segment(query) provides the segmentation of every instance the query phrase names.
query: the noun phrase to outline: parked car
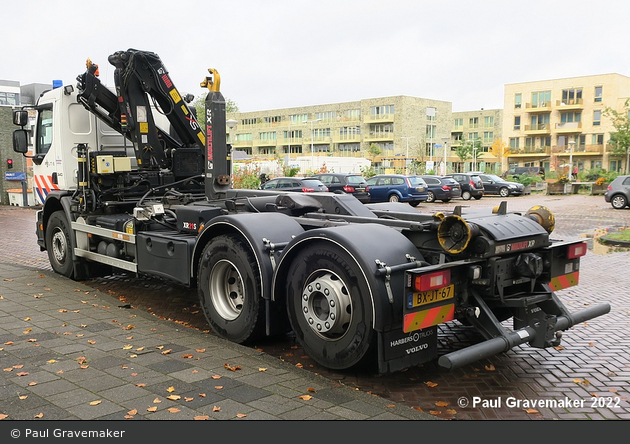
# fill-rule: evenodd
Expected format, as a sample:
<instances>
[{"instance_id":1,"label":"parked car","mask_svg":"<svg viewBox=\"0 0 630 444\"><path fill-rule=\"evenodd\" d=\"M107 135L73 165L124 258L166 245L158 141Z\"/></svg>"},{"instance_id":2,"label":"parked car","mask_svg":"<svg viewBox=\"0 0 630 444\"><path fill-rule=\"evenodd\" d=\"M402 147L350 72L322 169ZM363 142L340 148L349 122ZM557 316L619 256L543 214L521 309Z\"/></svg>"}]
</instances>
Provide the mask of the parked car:
<instances>
[{"instance_id":1,"label":"parked car","mask_svg":"<svg viewBox=\"0 0 630 444\"><path fill-rule=\"evenodd\" d=\"M434 202L439 199L443 202L448 202L452 199L461 197L461 185L451 177L432 175L421 175L422 179L427 183L427 193L428 195L427 202Z\"/></svg>"},{"instance_id":2,"label":"parked car","mask_svg":"<svg viewBox=\"0 0 630 444\"><path fill-rule=\"evenodd\" d=\"M509 169L502 174L501 177L508 180L512 176L519 176L528 174L529 175L542 177L540 178L545 179L545 172L543 168L539 167L533 167L517 167Z\"/></svg>"},{"instance_id":3,"label":"parked car","mask_svg":"<svg viewBox=\"0 0 630 444\"><path fill-rule=\"evenodd\" d=\"M384 174L371 177L367 181L369 188L371 203L386 202L406 202L415 207L420 203L426 201L428 197L426 182L419 176L413 176L393 174Z\"/></svg>"},{"instance_id":4,"label":"parked car","mask_svg":"<svg viewBox=\"0 0 630 444\"><path fill-rule=\"evenodd\" d=\"M297 192L326 192L330 190L319 180L314 178L286 177L279 177L267 181L259 187L259 189L268 190L288 191Z\"/></svg>"},{"instance_id":5,"label":"parked car","mask_svg":"<svg viewBox=\"0 0 630 444\"><path fill-rule=\"evenodd\" d=\"M361 174L341 173L321 173L313 175L313 177L319 179L323 184L327 186L330 192L339 193L351 194L364 204L370 202L370 195L366 179Z\"/></svg>"},{"instance_id":6,"label":"parked car","mask_svg":"<svg viewBox=\"0 0 630 444\"><path fill-rule=\"evenodd\" d=\"M606 202L611 204L614 209L623 209L630 205L630 175L619 175L608 186L608 188L604 195L604 198Z\"/></svg>"},{"instance_id":7,"label":"parked car","mask_svg":"<svg viewBox=\"0 0 630 444\"><path fill-rule=\"evenodd\" d=\"M499 176L493 174L477 173L481 180L482 180L485 194L490 195L498 195L502 197L515 196L519 196L523 194L524 190L524 185L516 182L507 181Z\"/></svg>"},{"instance_id":8,"label":"parked car","mask_svg":"<svg viewBox=\"0 0 630 444\"><path fill-rule=\"evenodd\" d=\"M461 195L462 199L467 200L474 198L477 200L481 199L484 194L484 188L483 183L481 179L477 174L467 173L454 173L445 177L451 177L459 183L461 187Z\"/></svg>"}]
</instances>

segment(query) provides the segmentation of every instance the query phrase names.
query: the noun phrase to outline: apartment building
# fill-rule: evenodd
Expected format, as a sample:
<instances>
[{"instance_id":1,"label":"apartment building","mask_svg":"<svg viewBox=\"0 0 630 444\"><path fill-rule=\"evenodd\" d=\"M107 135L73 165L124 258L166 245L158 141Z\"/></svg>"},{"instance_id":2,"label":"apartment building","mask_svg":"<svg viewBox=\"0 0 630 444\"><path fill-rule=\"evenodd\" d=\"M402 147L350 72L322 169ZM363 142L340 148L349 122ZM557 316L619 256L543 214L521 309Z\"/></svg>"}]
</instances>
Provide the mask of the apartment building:
<instances>
[{"instance_id":1,"label":"apartment building","mask_svg":"<svg viewBox=\"0 0 630 444\"><path fill-rule=\"evenodd\" d=\"M393 96L330 104L251 112L229 113L226 119L238 122L229 132L234 150L245 151L250 156L260 159L290 159L302 156L336 156L369 158L377 168L403 169L413 160L428 161L435 155L443 159L440 150L451 142L452 116L452 106L450 102L404 96ZM447 163L455 162L458 158L448 149Z\"/></svg>"},{"instance_id":2,"label":"apartment building","mask_svg":"<svg viewBox=\"0 0 630 444\"><path fill-rule=\"evenodd\" d=\"M502 139L503 117L503 110L499 109L486 110L482 109L474 111L457 112L453 113L453 126L451 132L451 149L456 152L458 148L467 145L473 147L472 158L464 160L460 159L452 165L455 170L460 172L477 170L490 171L500 174L503 168L503 151L500 144L504 143L507 147L506 142Z\"/></svg>"},{"instance_id":3,"label":"apartment building","mask_svg":"<svg viewBox=\"0 0 630 444\"><path fill-rule=\"evenodd\" d=\"M630 78L619 74L598 75L510 84L505 85L503 133L509 145L508 166L539 166L548 171L557 171L561 166L582 171L600 167L610 171L620 171L625 163L625 156L613 153L609 143L610 133L615 131L610 119L605 116L605 110L609 108L619 111L624 110L624 103L630 95Z\"/></svg>"}]
</instances>

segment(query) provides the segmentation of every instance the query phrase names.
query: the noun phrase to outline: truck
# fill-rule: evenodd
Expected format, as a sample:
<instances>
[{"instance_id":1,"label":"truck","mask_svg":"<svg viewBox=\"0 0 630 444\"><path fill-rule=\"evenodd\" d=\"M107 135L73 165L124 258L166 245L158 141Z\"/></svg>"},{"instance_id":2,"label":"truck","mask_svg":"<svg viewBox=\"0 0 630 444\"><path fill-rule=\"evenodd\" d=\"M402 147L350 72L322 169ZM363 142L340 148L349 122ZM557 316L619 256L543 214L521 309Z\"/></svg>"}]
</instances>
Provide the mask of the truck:
<instances>
[{"instance_id":1,"label":"truck","mask_svg":"<svg viewBox=\"0 0 630 444\"><path fill-rule=\"evenodd\" d=\"M43 92L36 105L14 110L13 150L32 159L36 194L40 207L36 214L37 243L47 252L53 271L70 279L83 280L119 271L176 282L196 292L211 331L224 339L247 345L267 336L293 334L310 357L328 369L345 370L368 367L384 374L432 361L448 371L523 345L541 348L559 346L563 332L575 325L609 313L610 305L604 302L570 313L556 293L579 283L580 259L588 252L585 241L552 239L556 219L548 207L535 206L525 211L509 211L505 200L491 210L457 207L451 212L426 212L403 203L362 203L352 195L241 189L232 187L231 145L227 143L226 102L221 92L219 71L211 69L199 85L206 90L205 125L202 129L189 96L179 93L158 54L131 48L111 54L107 59L114 67L114 89L101 84L98 65L88 60L76 83ZM439 327L456 321L480 332L482 341L438 355Z\"/></svg>"}]
</instances>

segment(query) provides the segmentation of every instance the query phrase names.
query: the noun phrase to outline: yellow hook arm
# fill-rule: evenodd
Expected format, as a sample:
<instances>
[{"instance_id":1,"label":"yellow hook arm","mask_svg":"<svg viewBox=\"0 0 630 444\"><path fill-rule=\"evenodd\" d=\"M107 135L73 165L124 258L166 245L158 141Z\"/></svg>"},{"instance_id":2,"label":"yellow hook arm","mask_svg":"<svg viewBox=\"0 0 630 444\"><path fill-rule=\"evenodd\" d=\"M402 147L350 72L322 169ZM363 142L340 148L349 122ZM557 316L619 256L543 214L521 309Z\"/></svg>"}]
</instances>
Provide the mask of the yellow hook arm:
<instances>
[{"instance_id":1,"label":"yellow hook arm","mask_svg":"<svg viewBox=\"0 0 630 444\"><path fill-rule=\"evenodd\" d=\"M209 67L208 71L214 76L214 80L212 77L207 77L201 82L200 87L207 87L211 91L216 92L220 91L220 76L217 70Z\"/></svg>"}]
</instances>

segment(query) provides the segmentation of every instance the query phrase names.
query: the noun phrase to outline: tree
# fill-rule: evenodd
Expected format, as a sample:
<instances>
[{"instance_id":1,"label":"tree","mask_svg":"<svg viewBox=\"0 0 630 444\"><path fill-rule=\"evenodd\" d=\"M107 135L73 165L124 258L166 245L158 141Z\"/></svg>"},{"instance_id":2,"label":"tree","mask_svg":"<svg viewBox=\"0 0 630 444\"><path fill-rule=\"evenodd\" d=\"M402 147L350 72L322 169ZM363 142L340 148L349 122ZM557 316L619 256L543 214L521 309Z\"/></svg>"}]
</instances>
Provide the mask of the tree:
<instances>
[{"instance_id":1,"label":"tree","mask_svg":"<svg viewBox=\"0 0 630 444\"><path fill-rule=\"evenodd\" d=\"M605 108L603 115L610 118L615 131L610 133L609 143L611 144L612 152L619 155L626 155L626 174L630 169L630 115L629 111L630 105L630 99L627 99L624 104L624 108L621 112L608 107Z\"/></svg>"},{"instance_id":2,"label":"tree","mask_svg":"<svg viewBox=\"0 0 630 444\"><path fill-rule=\"evenodd\" d=\"M206 125L205 106L205 101L208 93L203 93L194 100L192 104L196 111L196 117L201 127L205 130ZM233 101L231 99L225 98L226 104L226 113L232 113L239 112L239 108L237 104Z\"/></svg>"},{"instance_id":3,"label":"tree","mask_svg":"<svg viewBox=\"0 0 630 444\"><path fill-rule=\"evenodd\" d=\"M375 159L375 158L381 155L382 151L377 143L371 143L367 151L367 154L373 164Z\"/></svg>"}]
</instances>

